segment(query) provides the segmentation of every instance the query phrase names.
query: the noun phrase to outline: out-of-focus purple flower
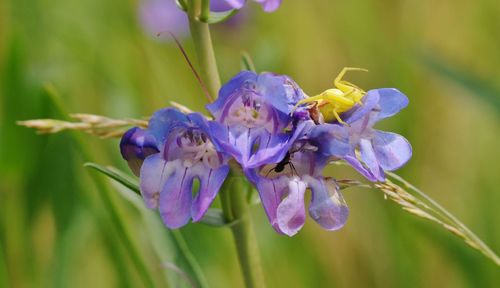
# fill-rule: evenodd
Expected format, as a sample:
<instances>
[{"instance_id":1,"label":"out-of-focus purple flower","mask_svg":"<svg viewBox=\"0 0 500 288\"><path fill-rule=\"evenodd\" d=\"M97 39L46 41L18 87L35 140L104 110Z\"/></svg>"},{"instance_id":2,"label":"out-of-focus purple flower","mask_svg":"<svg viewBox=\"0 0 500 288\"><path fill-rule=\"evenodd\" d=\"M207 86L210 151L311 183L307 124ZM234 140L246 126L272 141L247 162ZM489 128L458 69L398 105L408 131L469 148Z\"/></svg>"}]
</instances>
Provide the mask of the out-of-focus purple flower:
<instances>
[{"instance_id":1,"label":"out-of-focus purple flower","mask_svg":"<svg viewBox=\"0 0 500 288\"><path fill-rule=\"evenodd\" d=\"M156 38L158 34L162 32L169 31L181 38L189 34L189 25L187 17L184 11L180 10L177 6L174 0L142 0L139 9L139 15L141 23L147 33Z\"/></svg>"},{"instance_id":2,"label":"out-of-focus purple flower","mask_svg":"<svg viewBox=\"0 0 500 288\"><path fill-rule=\"evenodd\" d=\"M125 134L121 143L122 156L135 168L143 161L140 171L140 188L146 204L150 208L158 208L165 224L170 228L178 228L188 223L191 218L195 222L201 220L210 205L213 201L229 171L228 157L215 146L208 131L208 121L199 113L184 114L175 109L168 108L157 111L151 119L147 130L134 128ZM199 185L198 191L193 191L195 180Z\"/></svg>"},{"instance_id":3,"label":"out-of-focus purple flower","mask_svg":"<svg viewBox=\"0 0 500 288\"><path fill-rule=\"evenodd\" d=\"M359 172L371 181L385 181L385 175L384 171L392 171L397 169L404 165L411 157L412 153L412 149L409 143L403 136L393 133L373 129L373 126L379 121L394 115L404 108L408 105L408 98L397 89L389 88L377 89L368 91L364 97L362 106L358 105L346 113L342 114L344 121L349 124L348 128L351 151L346 155L343 158ZM325 140L323 150L335 149L335 144ZM322 136L326 139L335 136L331 133L325 132ZM334 124L323 124L322 126L327 127Z\"/></svg>"},{"instance_id":4,"label":"out-of-focus purple flower","mask_svg":"<svg viewBox=\"0 0 500 288\"><path fill-rule=\"evenodd\" d=\"M328 139L338 144L336 151L323 151L320 142L325 139L310 137L314 135L322 135L313 131L320 127L306 122L299 139L295 141L286 155L279 163L245 170L245 174L257 188L263 205L270 222L277 232L291 236L295 235L305 223L305 212L304 195L307 189L311 189L312 195L309 211L310 216L323 228L327 230L336 230L342 228L346 221L349 213L348 208L334 179L322 177L322 170L332 158L326 154L331 154L339 158L349 152L348 137L347 129L338 125L327 126L332 134L336 135L336 139Z\"/></svg>"},{"instance_id":5,"label":"out-of-focus purple flower","mask_svg":"<svg viewBox=\"0 0 500 288\"><path fill-rule=\"evenodd\" d=\"M265 12L272 12L278 9L281 4L282 0L255 0L253 1L257 2L262 5L263 8ZM224 0L228 3L235 9L240 9L244 6L247 1L245 0Z\"/></svg>"},{"instance_id":6,"label":"out-of-focus purple flower","mask_svg":"<svg viewBox=\"0 0 500 288\"><path fill-rule=\"evenodd\" d=\"M148 34L154 37L158 37L158 34L167 31L171 32L179 38L185 38L189 33L189 23L185 12L178 8L174 0L142 0L139 9L139 17L142 25ZM210 0L210 6L212 11L219 12L227 11L233 9L233 6L224 0ZM240 13L229 20L229 23L233 25L241 20L241 16ZM171 39L167 36L165 36L164 39Z\"/></svg>"},{"instance_id":7,"label":"out-of-focus purple flower","mask_svg":"<svg viewBox=\"0 0 500 288\"><path fill-rule=\"evenodd\" d=\"M248 71L242 71L223 86L219 92L219 97L214 103L207 105L207 109L212 113L216 121L210 123L210 127L213 138L224 150L232 156L245 168L251 168L280 161L285 155L301 127L291 127L292 118L290 112L296 102L304 97L302 90L287 76L266 73L258 74Z\"/></svg>"}]
</instances>

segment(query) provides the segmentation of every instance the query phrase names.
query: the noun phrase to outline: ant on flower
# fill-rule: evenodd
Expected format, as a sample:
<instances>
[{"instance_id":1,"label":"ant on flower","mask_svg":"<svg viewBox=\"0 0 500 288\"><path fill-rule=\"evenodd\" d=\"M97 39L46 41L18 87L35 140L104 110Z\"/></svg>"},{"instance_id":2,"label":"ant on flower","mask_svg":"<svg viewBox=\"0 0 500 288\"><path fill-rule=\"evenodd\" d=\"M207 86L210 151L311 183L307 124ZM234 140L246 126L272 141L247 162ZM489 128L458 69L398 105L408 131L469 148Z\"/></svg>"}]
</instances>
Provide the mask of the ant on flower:
<instances>
[{"instance_id":1,"label":"ant on flower","mask_svg":"<svg viewBox=\"0 0 500 288\"><path fill-rule=\"evenodd\" d=\"M317 148L311 145L310 146L307 142L303 142L301 143L296 143L296 146L290 149L283 158L283 159L267 172L266 177L268 177L271 172L280 173L284 171L287 165L290 167L290 173L293 175L299 175L299 174L295 166L292 161L293 155L298 152L315 151Z\"/></svg>"},{"instance_id":2,"label":"ant on flower","mask_svg":"<svg viewBox=\"0 0 500 288\"><path fill-rule=\"evenodd\" d=\"M342 79L347 71L361 71L368 72L368 70L362 68L344 67L334 80L334 85L336 88L326 90L320 94L298 101L294 108L294 110L300 105L307 103L315 102L317 105L326 122L331 122L336 119L340 124L348 125L341 119L339 114L347 111L357 104L362 105L361 99L363 98L366 92L357 86L349 82Z\"/></svg>"}]
</instances>

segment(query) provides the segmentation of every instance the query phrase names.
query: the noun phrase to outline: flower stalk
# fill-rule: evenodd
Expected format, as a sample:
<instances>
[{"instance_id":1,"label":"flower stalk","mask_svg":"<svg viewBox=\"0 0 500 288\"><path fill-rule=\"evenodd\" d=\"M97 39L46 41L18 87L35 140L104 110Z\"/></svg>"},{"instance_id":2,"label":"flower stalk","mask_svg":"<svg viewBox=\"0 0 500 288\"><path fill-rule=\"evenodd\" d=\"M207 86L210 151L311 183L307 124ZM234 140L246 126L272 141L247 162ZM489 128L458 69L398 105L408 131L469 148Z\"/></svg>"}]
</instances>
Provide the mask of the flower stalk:
<instances>
[{"instance_id":1,"label":"flower stalk","mask_svg":"<svg viewBox=\"0 0 500 288\"><path fill-rule=\"evenodd\" d=\"M236 223L230 227L235 241L236 248L238 252L238 257L244 277L246 287L265 287L263 274L260 262L259 251L257 245L257 240L253 228L252 218L250 216L250 211L246 199L246 195L250 187L242 176L231 175L226 181L226 184L221 191L222 207L226 223Z\"/></svg>"},{"instance_id":2,"label":"flower stalk","mask_svg":"<svg viewBox=\"0 0 500 288\"><path fill-rule=\"evenodd\" d=\"M208 0L189 0L187 14L188 14L190 29L199 65L201 77L209 92L212 101L216 97L221 84L217 66L208 23L200 21L200 17L209 13L208 8L209 10Z\"/></svg>"},{"instance_id":3,"label":"flower stalk","mask_svg":"<svg viewBox=\"0 0 500 288\"><path fill-rule=\"evenodd\" d=\"M236 177L230 177L226 182L220 193L223 212L227 222L233 222L237 223L231 227L238 255L238 259L242 270L244 280L246 287L265 287L263 273L260 264L260 258L255 235L252 224L248 206L246 199L245 189L248 185L240 179ZM209 7L209 0L189 0L187 13L189 20L191 33L199 65L201 77L208 90L212 100L216 97L221 85L208 23L200 21L200 17L206 18L210 14Z\"/></svg>"}]
</instances>

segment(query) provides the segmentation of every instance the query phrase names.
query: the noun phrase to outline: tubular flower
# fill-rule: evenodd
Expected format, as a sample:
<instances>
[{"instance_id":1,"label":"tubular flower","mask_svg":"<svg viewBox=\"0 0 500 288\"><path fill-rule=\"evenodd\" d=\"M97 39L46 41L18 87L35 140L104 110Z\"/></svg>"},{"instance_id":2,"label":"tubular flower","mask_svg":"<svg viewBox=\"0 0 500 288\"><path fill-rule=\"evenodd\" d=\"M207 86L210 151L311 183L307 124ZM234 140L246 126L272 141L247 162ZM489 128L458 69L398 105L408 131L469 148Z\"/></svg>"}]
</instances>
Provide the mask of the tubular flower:
<instances>
[{"instance_id":1,"label":"tubular flower","mask_svg":"<svg viewBox=\"0 0 500 288\"><path fill-rule=\"evenodd\" d=\"M175 109L169 108L157 111L150 120L148 130L142 130L134 128L125 134L121 143L122 155L134 168L143 161L140 171L140 188L146 204L150 208L158 208L165 224L170 228L178 228L188 223L191 218L195 222L201 219L214 199L229 171L228 157L217 148L212 141L208 129L208 121L199 113L184 114ZM194 182L199 182L199 188L193 197Z\"/></svg>"},{"instance_id":2,"label":"tubular flower","mask_svg":"<svg viewBox=\"0 0 500 288\"><path fill-rule=\"evenodd\" d=\"M322 131L315 131L321 126L314 126L309 120L297 140L293 144L283 159L278 164L266 165L252 169L246 169L245 174L256 187L267 215L271 224L277 232L291 236L295 235L305 223L305 211L304 196L307 188L311 189L312 195L309 211L310 216L323 228L327 230L336 230L342 228L346 221L349 213L348 208L334 179L322 176L322 170L332 158L325 155L334 155L338 158L349 153L348 134L344 126L332 125L327 127L335 138L328 139L337 147L324 152L319 142L324 141Z\"/></svg>"},{"instance_id":3,"label":"tubular flower","mask_svg":"<svg viewBox=\"0 0 500 288\"><path fill-rule=\"evenodd\" d=\"M120 143L120 151L123 157L127 162L130 168L136 176L139 176L140 169L145 158L152 154L159 153L158 145L155 138L149 133L147 131L137 127L134 127L126 132L123 136Z\"/></svg>"},{"instance_id":4,"label":"tubular flower","mask_svg":"<svg viewBox=\"0 0 500 288\"><path fill-rule=\"evenodd\" d=\"M289 77L270 73L263 73L258 75L249 71L242 71L221 88L218 99L214 103L207 105L207 108L215 118L216 121L208 123L215 142L234 158L245 168L254 168L265 164L278 162L284 157L293 141L304 125L292 126L293 118L289 113L296 102L304 97L303 92Z\"/></svg>"},{"instance_id":5,"label":"tubular flower","mask_svg":"<svg viewBox=\"0 0 500 288\"><path fill-rule=\"evenodd\" d=\"M380 120L393 116L408 105L408 98L397 89L389 88L369 90L363 99L363 105L358 105L349 111L342 114L344 121L348 124L347 129L349 133L349 142L351 146L350 152L342 158L346 161L365 177L371 181L385 181L385 176L384 171L393 171L403 166L411 157L412 153L412 149L409 143L403 136L393 133L373 129L373 126ZM335 144L324 141L324 150L326 151ZM326 127L335 124L322 124ZM332 135L326 132L326 137L334 135Z\"/></svg>"},{"instance_id":6,"label":"tubular flower","mask_svg":"<svg viewBox=\"0 0 500 288\"><path fill-rule=\"evenodd\" d=\"M256 2L262 5L263 8L265 12L273 12L278 9L281 4L282 0L253 0ZM235 9L240 9L244 6L247 1L245 0L224 0Z\"/></svg>"}]
</instances>

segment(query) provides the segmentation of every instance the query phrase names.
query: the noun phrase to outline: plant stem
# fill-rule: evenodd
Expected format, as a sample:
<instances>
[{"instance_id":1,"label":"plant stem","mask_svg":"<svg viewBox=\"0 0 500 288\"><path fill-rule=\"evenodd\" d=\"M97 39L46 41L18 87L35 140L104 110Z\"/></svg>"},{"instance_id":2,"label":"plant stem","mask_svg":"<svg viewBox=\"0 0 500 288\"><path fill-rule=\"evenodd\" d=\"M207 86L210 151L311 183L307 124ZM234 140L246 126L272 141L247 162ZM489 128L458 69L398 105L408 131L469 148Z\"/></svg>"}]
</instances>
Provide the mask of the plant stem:
<instances>
[{"instance_id":1,"label":"plant stem","mask_svg":"<svg viewBox=\"0 0 500 288\"><path fill-rule=\"evenodd\" d=\"M246 193L249 187L247 182L241 177L230 175L226 181L227 183L223 188L221 192L222 206L226 222L231 222L235 221L231 228L235 243L246 287L265 287L263 272L260 263L259 251L257 245L257 240L253 228L252 220L246 198Z\"/></svg>"},{"instance_id":2,"label":"plant stem","mask_svg":"<svg viewBox=\"0 0 500 288\"><path fill-rule=\"evenodd\" d=\"M209 8L209 4L203 4L209 2L208 0L189 0L188 5L188 16L190 25L190 29L199 65L201 77L208 90L212 100L216 98L220 85L220 80L210 33L209 24L199 21L199 16L208 14L207 9Z\"/></svg>"},{"instance_id":3,"label":"plant stem","mask_svg":"<svg viewBox=\"0 0 500 288\"><path fill-rule=\"evenodd\" d=\"M241 267L246 287L265 287L263 273L260 263L260 257L248 207L246 200L246 191L247 185L243 178L236 176L231 172L224 186L221 190L220 194L224 216L227 222L235 222L231 229L238 255L238 259ZM209 14L209 0L189 0L188 5L188 15L191 32L200 68L201 76L207 87L209 92L212 97L216 96L220 87L220 80L217 67L208 24L200 21L200 16L205 17Z\"/></svg>"}]
</instances>

